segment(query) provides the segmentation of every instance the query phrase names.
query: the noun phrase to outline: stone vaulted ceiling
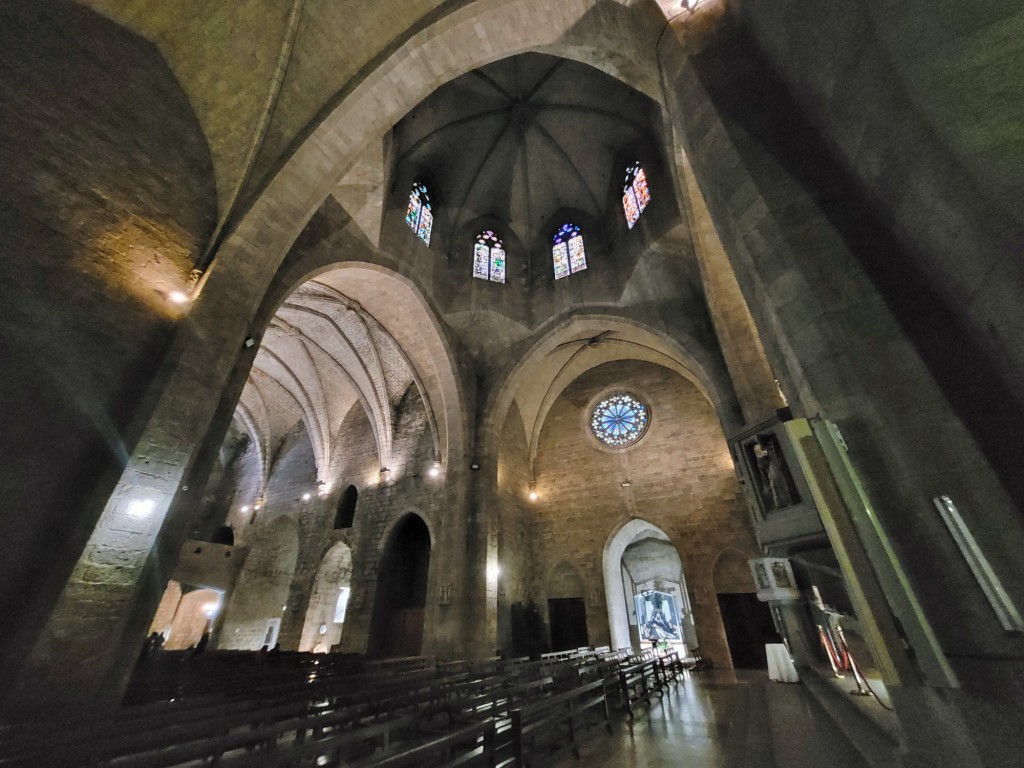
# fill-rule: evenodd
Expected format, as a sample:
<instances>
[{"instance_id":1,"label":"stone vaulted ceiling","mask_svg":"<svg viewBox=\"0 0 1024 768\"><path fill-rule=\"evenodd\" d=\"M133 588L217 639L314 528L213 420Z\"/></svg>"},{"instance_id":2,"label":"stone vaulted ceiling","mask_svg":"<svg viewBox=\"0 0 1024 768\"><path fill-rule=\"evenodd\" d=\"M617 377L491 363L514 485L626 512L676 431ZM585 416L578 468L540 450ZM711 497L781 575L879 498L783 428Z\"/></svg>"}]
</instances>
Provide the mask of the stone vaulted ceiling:
<instances>
[{"instance_id":1,"label":"stone vaulted ceiling","mask_svg":"<svg viewBox=\"0 0 1024 768\"><path fill-rule=\"evenodd\" d=\"M331 481L341 423L354 405L363 407L375 435L382 466L387 466L393 444L396 409L406 390L417 382L410 363L400 346L379 321L356 302L325 282L314 280L302 286L285 301L271 321L241 397L235 414L256 443L265 485L282 439L301 420L312 444L320 480Z\"/></svg>"},{"instance_id":2,"label":"stone vaulted ceiling","mask_svg":"<svg viewBox=\"0 0 1024 768\"><path fill-rule=\"evenodd\" d=\"M428 181L439 221L445 230L457 233L474 222L491 220L511 230L528 251L549 238L566 217L581 219L578 223L598 222L619 212L607 210L623 164L621 150L639 142L655 144L657 107L649 98L589 66L543 54L526 54L507 58L468 73L441 87L395 126L396 158L400 168Z\"/></svg>"}]
</instances>

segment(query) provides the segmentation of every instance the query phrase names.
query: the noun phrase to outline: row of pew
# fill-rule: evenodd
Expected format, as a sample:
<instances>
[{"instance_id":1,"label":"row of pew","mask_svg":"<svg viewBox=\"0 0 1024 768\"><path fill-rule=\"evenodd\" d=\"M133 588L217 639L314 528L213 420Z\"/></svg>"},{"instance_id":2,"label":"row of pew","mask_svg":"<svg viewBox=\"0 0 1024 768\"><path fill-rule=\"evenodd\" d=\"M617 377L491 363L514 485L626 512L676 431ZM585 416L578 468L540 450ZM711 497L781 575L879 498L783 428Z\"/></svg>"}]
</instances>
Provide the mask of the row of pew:
<instances>
[{"instance_id":1,"label":"row of pew","mask_svg":"<svg viewBox=\"0 0 1024 768\"><path fill-rule=\"evenodd\" d=\"M53 719L0 724L0 768L175 768L212 764L233 768L263 768L351 766L355 768L459 766L542 766L554 753L568 750L578 757L581 740L593 727L612 731L611 710L621 708L632 718L637 706L650 705L685 669L677 654L646 650L638 655L605 647L546 654L536 661L525 658L445 662L426 657L370 662L363 658L289 653L256 662L253 654L215 653L185 661L169 654L143 663L128 695L136 702L108 712L82 712ZM156 689L143 696L147 681Z\"/></svg>"}]
</instances>

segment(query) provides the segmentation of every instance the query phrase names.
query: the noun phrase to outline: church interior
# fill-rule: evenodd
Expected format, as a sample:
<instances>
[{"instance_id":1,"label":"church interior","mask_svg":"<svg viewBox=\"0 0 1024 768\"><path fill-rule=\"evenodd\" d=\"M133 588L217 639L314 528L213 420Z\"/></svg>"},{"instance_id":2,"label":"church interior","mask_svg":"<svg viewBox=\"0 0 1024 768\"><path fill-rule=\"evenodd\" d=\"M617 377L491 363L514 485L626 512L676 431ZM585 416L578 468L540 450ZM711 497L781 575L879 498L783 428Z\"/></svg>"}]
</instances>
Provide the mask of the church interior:
<instances>
[{"instance_id":1,"label":"church interior","mask_svg":"<svg viewBox=\"0 0 1024 768\"><path fill-rule=\"evenodd\" d=\"M522 717L559 735L553 701L603 710L610 736L588 730L583 755L596 765L1018 767L1024 748L1024 318L1024 9L1009 0L845 3L834 0L233 0L7 0L0 4L0 256L0 399L0 765L177 765L209 758L247 765L562 765L553 757L522 757ZM251 725L257 704L292 723L290 741L228 742ZM424 727L422 690L447 697L448 731ZM483 717L454 717L451 690L471 685ZM385 711L338 694L345 686L395 693ZM139 737L157 721L180 724L177 746Z\"/></svg>"}]
</instances>

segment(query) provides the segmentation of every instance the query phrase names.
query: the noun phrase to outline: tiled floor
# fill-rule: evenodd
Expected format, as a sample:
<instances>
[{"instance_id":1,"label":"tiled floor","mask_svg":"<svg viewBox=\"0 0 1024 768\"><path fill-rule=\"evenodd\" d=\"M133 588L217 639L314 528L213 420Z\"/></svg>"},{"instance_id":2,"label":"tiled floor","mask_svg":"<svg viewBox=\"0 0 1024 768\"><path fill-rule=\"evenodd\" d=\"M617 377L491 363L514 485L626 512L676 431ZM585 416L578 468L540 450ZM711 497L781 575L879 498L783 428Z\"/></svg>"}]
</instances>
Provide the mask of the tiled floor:
<instances>
[{"instance_id":1,"label":"tiled floor","mask_svg":"<svg viewBox=\"0 0 1024 768\"><path fill-rule=\"evenodd\" d=\"M569 755L549 764L558 768L612 768L670 766L701 768L866 768L865 764L801 684L771 683L764 673L711 671L692 675L671 688L661 699L655 698L649 711L641 710L634 723L617 716L613 735L594 730L586 738L581 762Z\"/></svg>"}]
</instances>

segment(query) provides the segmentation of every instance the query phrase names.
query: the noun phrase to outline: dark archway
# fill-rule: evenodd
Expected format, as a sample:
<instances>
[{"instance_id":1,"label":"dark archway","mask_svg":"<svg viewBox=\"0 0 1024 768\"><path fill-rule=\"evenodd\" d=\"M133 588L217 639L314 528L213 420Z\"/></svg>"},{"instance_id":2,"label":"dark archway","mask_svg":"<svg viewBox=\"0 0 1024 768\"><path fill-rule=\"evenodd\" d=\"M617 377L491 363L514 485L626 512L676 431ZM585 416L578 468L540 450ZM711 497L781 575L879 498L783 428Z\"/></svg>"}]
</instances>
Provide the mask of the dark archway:
<instances>
[{"instance_id":1,"label":"dark archway","mask_svg":"<svg viewBox=\"0 0 1024 768\"><path fill-rule=\"evenodd\" d=\"M233 528L229 525L222 525L217 528L210 540L212 543L230 546L234 546L234 533Z\"/></svg>"},{"instance_id":2,"label":"dark archway","mask_svg":"<svg viewBox=\"0 0 1024 768\"><path fill-rule=\"evenodd\" d=\"M424 613L427 591L427 579L431 547L429 531L420 517L410 514L395 527L380 563L371 633L369 655L388 656L417 656L421 651Z\"/></svg>"},{"instance_id":3,"label":"dark archway","mask_svg":"<svg viewBox=\"0 0 1024 768\"><path fill-rule=\"evenodd\" d=\"M334 523L334 529L344 529L352 527L358 499L358 491L354 485L349 485L344 491L339 502Z\"/></svg>"}]
</instances>

